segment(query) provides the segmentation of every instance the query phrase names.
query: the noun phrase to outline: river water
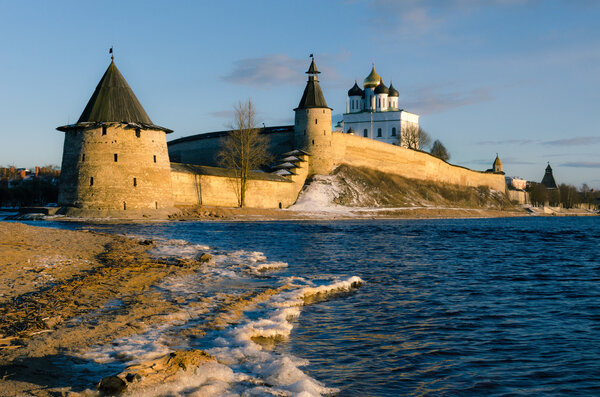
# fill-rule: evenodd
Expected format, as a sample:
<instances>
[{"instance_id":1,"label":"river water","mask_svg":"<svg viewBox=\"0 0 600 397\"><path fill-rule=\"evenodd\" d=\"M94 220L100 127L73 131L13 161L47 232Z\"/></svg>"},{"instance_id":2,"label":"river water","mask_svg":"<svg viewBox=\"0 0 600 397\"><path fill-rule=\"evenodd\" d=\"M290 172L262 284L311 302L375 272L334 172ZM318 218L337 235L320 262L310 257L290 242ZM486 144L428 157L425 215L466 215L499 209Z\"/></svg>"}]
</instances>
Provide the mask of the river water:
<instances>
[{"instance_id":1,"label":"river water","mask_svg":"<svg viewBox=\"0 0 600 397\"><path fill-rule=\"evenodd\" d=\"M84 228L151 238L160 242L157 255L192 255L197 252L211 252L216 263L191 278L166 280L160 287L164 293L180 297L190 317L157 330L93 349L86 357L119 367L139 356L163 354L179 343L179 347L204 349L217 357L226 368L216 369L212 389L216 394L285 395L302 393L306 395L333 394L346 396L455 395L600 395L600 219L596 217L572 218L527 218L448 220L390 220L287 222L179 222L126 225L97 225L50 223L44 225L65 228ZM291 285L244 312L242 317L224 328L192 339L187 335L174 343L178 331L192 326L214 312L194 312L192 302L202 298L216 307L221 293L240 294ZM173 395L202 390L192 387L193 381L178 389ZM270 343L257 343L257 337L274 340ZM170 343L161 343L168 333Z\"/></svg>"}]
</instances>

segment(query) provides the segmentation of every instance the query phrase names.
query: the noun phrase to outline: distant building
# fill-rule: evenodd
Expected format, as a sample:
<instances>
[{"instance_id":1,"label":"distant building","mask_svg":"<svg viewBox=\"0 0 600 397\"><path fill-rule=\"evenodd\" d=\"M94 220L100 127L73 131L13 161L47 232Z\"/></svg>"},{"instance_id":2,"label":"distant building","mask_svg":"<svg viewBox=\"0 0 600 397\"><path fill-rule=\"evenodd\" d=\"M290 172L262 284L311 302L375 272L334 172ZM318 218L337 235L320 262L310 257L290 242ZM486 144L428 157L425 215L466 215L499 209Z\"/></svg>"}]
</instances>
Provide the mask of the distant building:
<instances>
[{"instance_id":1,"label":"distant building","mask_svg":"<svg viewBox=\"0 0 600 397\"><path fill-rule=\"evenodd\" d=\"M340 124L343 132L369 138L391 144L409 147L404 138L406 129L410 126L419 127L419 115L400 109L398 103L399 93L390 82L389 89L384 83L382 79L377 73L373 64L370 74L364 79L363 86L364 90L359 87L356 81L353 87L348 91L346 111Z\"/></svg>"},{"instance_id":2,"label":"distant building","mask_svg":"<svg viewBox=\"0 0 600 397\"><path fill-rule=\"evenodd\" d=\"M504 175L503 169L503 165L498 155L498 153L492 165L492 168L486 170L487 173L491 173L500 174Z\"/></svg>"},{"instance_id":3,"label":"distant building","mask_svg":"<svg viewBox=\"0 0 600 397\"><path fill-rule=\"evenodd\" d=\"M545 170L545 174L541 182L541 184L545 186L548 189L557 189L558 187L556 183L555 179L553 175L552 169L549 163L548 164Z\"/></svg>"},{"instance_id":4,"label":"distant building","mask_svg":"<svg viewBox=\"0 0 600 397\"><path fill-rule=\"evenodd\" d=\"M507 176L505 178L507 186L509 189L522 190L526 190L527 186L527 180L520 178Z\"/></svg>"}]
</instances>

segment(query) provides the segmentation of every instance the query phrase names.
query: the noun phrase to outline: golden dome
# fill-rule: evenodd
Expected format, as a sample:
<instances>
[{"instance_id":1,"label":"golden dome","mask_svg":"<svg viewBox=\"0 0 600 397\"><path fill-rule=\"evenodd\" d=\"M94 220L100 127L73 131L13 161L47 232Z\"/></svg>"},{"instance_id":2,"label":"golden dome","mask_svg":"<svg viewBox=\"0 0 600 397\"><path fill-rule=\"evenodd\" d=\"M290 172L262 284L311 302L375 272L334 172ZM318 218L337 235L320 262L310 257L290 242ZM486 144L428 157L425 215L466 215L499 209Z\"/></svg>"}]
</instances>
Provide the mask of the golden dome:
<instances>
[{"instance_id":1,"label":"golden dome","mask_svg":"<svg viewBox=\"0 0 600 397\"><path fill-rule=\"evenodd\" d=\"M372 69L370 73L364 80L363 85L365 89L368 88L374 88L380 84L381 78L377 73L375 70L374 63Z\"/></svg>"}]
</instances>

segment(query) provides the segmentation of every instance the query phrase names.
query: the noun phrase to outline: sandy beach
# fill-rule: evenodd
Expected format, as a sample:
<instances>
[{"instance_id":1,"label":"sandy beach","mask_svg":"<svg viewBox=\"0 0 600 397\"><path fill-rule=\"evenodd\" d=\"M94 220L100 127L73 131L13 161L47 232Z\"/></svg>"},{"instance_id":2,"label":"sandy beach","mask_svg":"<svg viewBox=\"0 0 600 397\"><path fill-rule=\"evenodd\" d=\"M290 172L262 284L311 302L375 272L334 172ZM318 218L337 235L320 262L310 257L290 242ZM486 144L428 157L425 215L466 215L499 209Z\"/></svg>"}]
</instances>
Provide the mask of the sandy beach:
<instances>
[{"instance_id":1,"label":"sandy beach","mask_svg":"<svg viewBox=\"0 0 600 397\"><path fill-rule=\"evenodd\" d=\"M150 241L140 241L123 237L83 231L69 231L27 226L22 223L0 223L0 380L0 396L29 395L41 396L58 395L72 390L71 385L77 384L76 375L69 373L70 362L80 360L72 354L93 345L135 333L160 321L162 317L176 310L176 303L163 300L156 292L150 291L148 287L172 273L184 274L202 265L202 261L184 260L168 262L151 259L147 252L154 244ZM112 301L117 299L121 303L110 310Z\"/></svg>"}]
</instances>

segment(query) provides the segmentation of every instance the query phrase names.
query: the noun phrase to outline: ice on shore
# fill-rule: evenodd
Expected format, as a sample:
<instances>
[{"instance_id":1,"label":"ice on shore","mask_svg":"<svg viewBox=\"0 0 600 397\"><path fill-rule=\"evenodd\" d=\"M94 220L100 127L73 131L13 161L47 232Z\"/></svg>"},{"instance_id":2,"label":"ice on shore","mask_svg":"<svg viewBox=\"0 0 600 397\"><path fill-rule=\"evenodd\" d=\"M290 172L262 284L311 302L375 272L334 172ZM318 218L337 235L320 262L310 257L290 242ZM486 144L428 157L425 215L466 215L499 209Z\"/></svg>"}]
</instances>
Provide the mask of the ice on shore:
<instances>
[{"instance_id":1,"label":"ice on shore","mask_svg":"<svg viewBox=\"0 0 600 397\"><path fill-rule=\"evenodd\" d=\"M251 297L240 298L252 288L257 292L265 289L264 272L285 270L289 264L279 261L269 261L263 252L244 250L225 252L205 246L174 240L157 242L153 252L157 256L194 257L200 252L210 251L213 256L212 266L199 267L191 274L169 277L155 287L166 299L178 302L180 311L161 317L160 325L145 329L142 333L121 338L81 353L81 357L114 369L115 375L129 366L161 357L176 349L202 349L218 360L180 371L168 384L153 387L130 395L188 395L219 396L223 395L320 396L335 393L336 389L328 387L310 376L302 369L310 364L307 360L264 348L264 343L270 344L283 341L290 337L296 317L300 316L304 305L328 299L340 293L350 292L365 282L358 277L312 280L286 274L279 276L275 272L268 282L277 284L268 287L277 290L270 294L266 294L254 304ZM189 338L184 336L212 315L216 318L212 320L226 328L212 328L207 335ZM228 298L234 304L239 297L242 304L232 307L233 313L223 310Z\"/></svg>"},{"instance_id":2,"label":"ice on shore","mask_svg":"<svg viewBox=\"0 0 600 397\"><path fill-rule=\"evenodd\" d=\"M148 253L157 258L174 258L193 259L204 252L210 250L210 246L199 244L191 244L183 240L167 240L163 241L159 240L154 242L156 246Z\"/></svg>"},{"instance_id":3,"label":"ice on shore","mask_svg":"<svg viewBox=\"0 0 600 397\"><path fill-rule=\"evenodd\" d=\"M365 283L358 277L354 276L344 280L337 280L326 284L316 285L311 282L306 282L310 285L299 285L291 290L274 295L263 307L264 317L241 324L229 330L215 340L217 347L206 350L220 361L235 368L239 368L252 374L272 385L271 393L282 393L274 395L291 395L320 396L336 393L337 389L327 387L320 382L306 374L301 368L309 365L308 360L300 359L288 354L280 355L264 350L260 343L261 339L268 339L275 340L288 338L293 328L293 319L300 315L302 306L309 302L311 297L319 295L323 298L342 292L347 292Z\"/></svg>"}]
</instances>

